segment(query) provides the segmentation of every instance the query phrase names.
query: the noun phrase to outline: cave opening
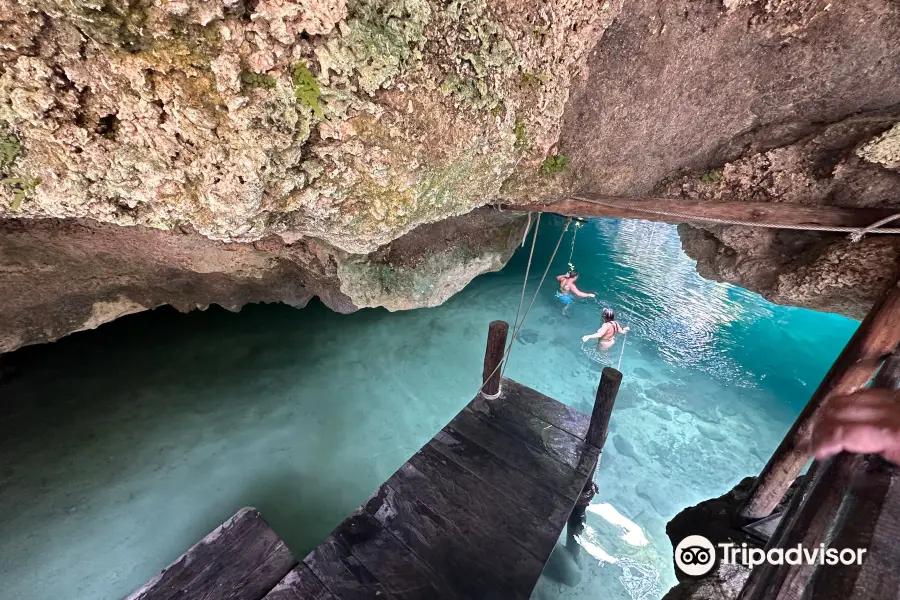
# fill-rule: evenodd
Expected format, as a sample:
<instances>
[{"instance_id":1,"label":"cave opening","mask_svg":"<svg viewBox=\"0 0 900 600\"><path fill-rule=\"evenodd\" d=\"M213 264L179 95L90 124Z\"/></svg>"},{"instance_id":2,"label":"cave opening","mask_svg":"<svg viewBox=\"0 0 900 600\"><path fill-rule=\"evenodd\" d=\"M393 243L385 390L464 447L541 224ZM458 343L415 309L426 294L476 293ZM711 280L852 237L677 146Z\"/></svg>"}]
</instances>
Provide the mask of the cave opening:
<instances>
[{"instance_id":1,"label":"cave opening","mask_svg":"<svg viewBox=\"0 0 900 600\"><path fill-rule=\"evenodd\" d=\"M242 506L256 506L297 556L303 556L464 405L478 386L486 325L497 317L513 321L527 259L526 247L501 272L482 276L439 308L392 313L376 308L339 316L315 299L302 311L280 304L251 305L236 314L217 307L185 314L166 308L135 314L51 344L27 347L7 356L6 365L18 370L0 385L3 415L0 430L5 461L0 506L9 517L0 522L0 558L8 597L108 598L125 596ZM596 481L600 489L583 540L591 559L579 565L551 564L536 589L536 598L592 599L603 589L609 598L659 598L675 583L665 524L684 507L723 493L745 476L757 473L857 325L844 317L773 305L743 289L702 279L682 250L674 226L638 221L593 220L581 228L570 260L581 273L579 288L598 295L564 308L546 283L513 349L508 376L589 413L602 361L580 337L596 330L603 307L612 306L622 324L630 327L621 368L625 375ZM565 222L547 216L535 252L535 265L545 265ZM572 235L567 232L550 274L565 272ZM40 578L36 563L58 575Z\"/></svg>"}]
</instances>

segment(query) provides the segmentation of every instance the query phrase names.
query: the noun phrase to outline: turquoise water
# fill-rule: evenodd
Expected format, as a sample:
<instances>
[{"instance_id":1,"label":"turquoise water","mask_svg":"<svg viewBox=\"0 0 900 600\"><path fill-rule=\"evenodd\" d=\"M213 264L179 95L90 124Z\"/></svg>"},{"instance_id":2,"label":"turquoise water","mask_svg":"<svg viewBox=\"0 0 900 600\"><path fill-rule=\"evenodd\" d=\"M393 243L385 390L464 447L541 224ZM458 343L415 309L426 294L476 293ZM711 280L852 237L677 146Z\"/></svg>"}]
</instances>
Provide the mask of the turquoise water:
<instances>
[{"instance_id":1,"label":"turquoise water","mask_svg":"<svg viewBox=\"0 0 900 600\"><path fill-rule=\"evenodd\" d=\"M514 319L527 253L521 250L503 272L481 277L441 308L396 313L369 309L349 316L337 315L315 302L301 312L281 305L250 306L237 315L217 309L183 315L167 309L136 315L50 345L28 348L8 357L20 373L0 388L0 599L121 599L243 505L255 505L301 557L471 399L479 383L487 323L496 318ZM535 590L538 598L658 599L672 584L671 548L664 533L665 522L682 507L726 491L742 477L758 471L857 324L841 317L775 306L741 289L702 280L682 252L673 227L637 221L595 221L579 229L572 260L582 273L579 288L597 292L599 301L577 302L564 316L549 281L537 299L511 357L508 376L589 412L601 366L580 337L597 329L601 306L612 305L623 325L631 326L620 367L625 375L597 479L600 490L588 515L580 566L573 571L567 555L560 553ZM544 219L531 279L532 290L562 229L561 220ZM565 270L573 234L568 233L549 277ZM603 360L618 362L621 339Z\"/></svg>"}]
</instances>

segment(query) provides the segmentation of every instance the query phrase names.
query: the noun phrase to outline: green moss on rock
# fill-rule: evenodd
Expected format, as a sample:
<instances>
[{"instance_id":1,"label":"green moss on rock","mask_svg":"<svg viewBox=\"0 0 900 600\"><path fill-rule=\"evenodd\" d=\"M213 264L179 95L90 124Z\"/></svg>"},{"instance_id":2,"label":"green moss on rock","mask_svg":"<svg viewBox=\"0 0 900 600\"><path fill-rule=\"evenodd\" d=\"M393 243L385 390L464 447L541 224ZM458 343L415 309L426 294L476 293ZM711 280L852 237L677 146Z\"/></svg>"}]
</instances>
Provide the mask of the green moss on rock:
<instances>
[{"instance_id":1,"label":"green moss on rock","mask_svg":"<svg viewBox=\"0 0 900 600\"><path fill-rule=\"evenodd\" d=\"M360 89L371 95L403 72L413 59L419 56L418 45L425 40L424 30L431 18L431 8L426 0L360 0L351 9L351 13L340 37L331 40L316 50L322 72L323 82L328 83L329 72L346 77L356 76Z\"/></svg>"}]
</instances>

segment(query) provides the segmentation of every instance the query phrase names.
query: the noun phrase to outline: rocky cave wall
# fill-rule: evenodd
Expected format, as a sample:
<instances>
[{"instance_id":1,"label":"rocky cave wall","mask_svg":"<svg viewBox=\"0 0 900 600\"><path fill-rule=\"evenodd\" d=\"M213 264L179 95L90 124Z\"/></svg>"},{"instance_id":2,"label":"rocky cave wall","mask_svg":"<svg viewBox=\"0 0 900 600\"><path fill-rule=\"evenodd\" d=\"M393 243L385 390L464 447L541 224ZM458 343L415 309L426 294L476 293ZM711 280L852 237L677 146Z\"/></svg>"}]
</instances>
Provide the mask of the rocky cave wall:
<instances>
[{"instance_id":1,"label":"rocky cave wall","mask_svg":"<svg viewBox=\"0 0 900 600\"><path fill-rule=\"evenodd\" d=\"M556 176L540 166L553 150L572 77L618 9L615 2L564 0L550 9L539 3L518 1L330 0L315 2L283 0L105 0L0 0L0 243L0 352L46 340L164 302L183 309L217 302L233 308L250 301L281 300L301 306L312 293L339 311L375 305L398 309L439 304L481 272L499 269L509 258L525 221L470 212L498 198L502 183L515 178L525 188L554 187Z\"/></svg>"},{"instance_id":2,"label":"rocky cave wall","mask_svg":"<svg viewBox=\"0 0 900 600\"><path fill-rule=\"evenodd\" d=\"M588 77L573 91L563 122L560 150L570 156L569 185L578 192L627 196L664 195L698 201L744 201L900 208L898 147L900 108L900 5L886 0L839 3L809 0L740 0L677 2L639 0L627 3L587 59ZM685 251L696 260L703 277L732 282L760 293L774 301L861 317L897 271L900 260L900 236L870 236L853 245L844 236L720 226L684 226L679 227Z\"/></svg>"},{"instance_id":3,"label":"rocky cave wall","mask_svg":"<svg viewBox=\"0 0 900 600\"><path fill-rule=\"evenodd\" d=\"M300 306L315 294L337 311L375 305L398 309L439 304L479 273L502 267L522 234L523 220L472 210L495 201L544 200L574 192L637 196L650 193L711 202L726 200L900 207L900 45L900 6L888 0L836 3L811 0L562 0L551 6L531 0L210 0L0 1L0 289L0 352L46 340L165 302L184 310L216 302L235 309L245 302L279 300ZM871 236L854 245L841 236L743 228L681 226L683 245L704 276L747 286L778 302L861 316L896 271L900 252L898 236Z\"/></svg>"}]
</instances>

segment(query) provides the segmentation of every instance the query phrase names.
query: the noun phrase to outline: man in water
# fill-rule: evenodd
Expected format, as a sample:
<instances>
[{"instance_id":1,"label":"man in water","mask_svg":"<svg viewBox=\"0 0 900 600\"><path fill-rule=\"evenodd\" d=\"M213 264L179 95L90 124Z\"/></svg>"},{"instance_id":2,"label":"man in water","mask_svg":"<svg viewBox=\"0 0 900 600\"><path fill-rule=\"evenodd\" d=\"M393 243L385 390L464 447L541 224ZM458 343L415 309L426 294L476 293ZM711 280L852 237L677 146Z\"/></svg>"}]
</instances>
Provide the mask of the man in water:
<instances>
[{"instance_id":1,"label":"man in water","mask_svg":"<svg viewBox=\"0 0 900 600\"><path fill-rule=\"evenodd\" d=\"M603 323L596 333L583 336L581 341L585 342L591 339L598 339L598 350L608 350L614 343L616 334L621 333L628 333L629 327L621 327L615 320L615 315L613 310L609 308L604 308L602 312L603 319Z\"/></svg>"},{"instance_id":2,"label":"man in water","mask_svg":"<svg viewBox=\"0 0 900 600\"><path fill-rule=\"evenodd\" d=\"M582 292L576 287L575 283L579 276L577 270L572 269L565 274L557 276L559 284L559 288L556 295L564 305L563 314L565 315L569 306L574 302L574 296L583 298L588 297L593 298L596 294Z\"/></svg>"}]
</instances>

